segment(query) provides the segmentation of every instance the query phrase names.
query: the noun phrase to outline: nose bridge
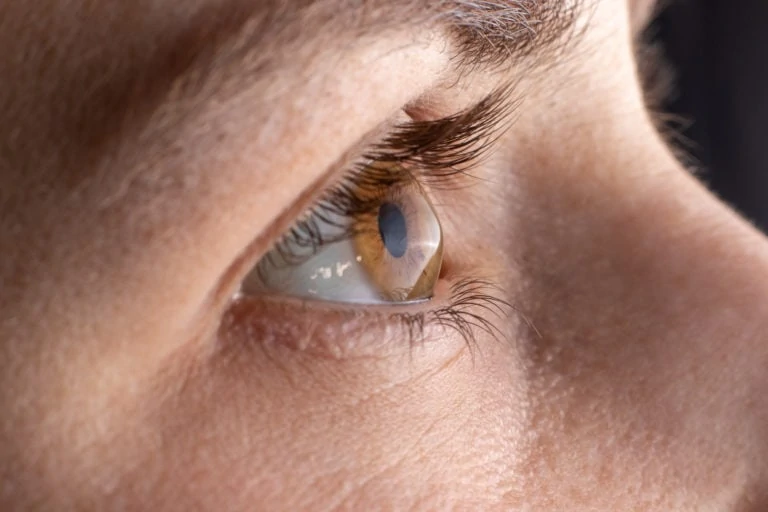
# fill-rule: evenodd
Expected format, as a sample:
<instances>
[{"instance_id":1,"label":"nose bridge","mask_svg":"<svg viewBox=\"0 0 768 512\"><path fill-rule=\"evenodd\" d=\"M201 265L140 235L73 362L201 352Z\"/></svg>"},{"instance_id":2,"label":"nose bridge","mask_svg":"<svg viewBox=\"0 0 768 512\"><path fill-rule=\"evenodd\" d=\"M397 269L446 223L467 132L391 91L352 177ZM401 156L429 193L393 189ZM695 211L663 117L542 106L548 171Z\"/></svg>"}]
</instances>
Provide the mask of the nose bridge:
<instances>
[{"instance_id":1,"label":"nose bridge","mask_svg":"<svg viewBox=\"0 0 768 512\"><path fill-rule=\"evenodd\" d=\"M632 220L626 225L625 256L638 273L627 280L644 296L637 304L639 312L646 308L646 322L646 336L634 338L641 346L637 355L650 356L654 398L674 425L675 411L680 411L678 428L691 436L682 443L691 443L690 453L694 456L696 443L721 446L710 450L743 465L747 487L768 482L768 360L768 243L762 235L706 191L687 174L680 171L671 174L663 185L648 189L653 192L638 200ZM649 350L643 353L642 344Z\"/></svg>"},{"instance_id":2,"label":"nose bridge","mask_svg":"<svg viewBox=\"0 0 768 512\"><path fill-rule=\"evenodd\" d=\"M768 330L768 244L767 239L718 200L678 164L661 143L650 138L642 144L606 144L589 166L569 167L555 162L521 181L526 199L518 240L525 246L519 260L529 285L523 295L522 308L542 336L531 336L534 389L540 390L542 414L568 418L571 430L590 432L598 425L644 461L655 458L672 471L700 475L697 487L717 489L727 475L741 472L738 481L768 483ZM555 186L556 178L568 185ZM611 446L602 446L608 456Z\"/></svg>"},{"instance_id":3,"label":"nose bridge","mask_svg":"<svg viewBox=\"0 0 768 512\"><path fill-rule=\"evenodd\" d=\"M691 323L701 323L702 337L708 332L719 337L726 348L750 354L749 361L764 368L768 360L768 241L764 236L698 185L690 182L691 178L685 174L679 188L667 187L664 199L674 205L668 213L657 218L659 264L672 280L668 293L677 294L680 306L696 310L697 316L692 316ZM744 370L751 365L745 363Z\"/></svg>"},{"instance_id":4,"label":"nose bridge","mask_svg":"<svg viewBox=\"0 0 768 512\"><path fill-rule=\"evenodd\" d=\"M705 325L700 343L722 344L722 349L710 348L712 358L703 365L711 375L706 376L713 393L713 399L725 404L722 410L732 410L731 427L723 420L722 437L733 436L725 442L743 447L749 460L750 482L746 494L765 504L768 500L768 261L763 237L750 228L739 237L737 226L730 230L731 221L710 233L704 247L713 246L713 255L702 252L696 256L709 271L704 272L700 284L692 287L690 294L694 296L699 293L705 298L711 312L709 321ZM744 508L748 510L763 510L763 508Z\"/></svg>"},{"instance_id":5,"label":"nose bridge","mask_svg":"<svg viewBox=\"0 0 768 512\"><path fill-rule=\"evenodd\" d=\"M671 359L676 357L680 378L690 378L692 386L698 385L709 390L711 401L732 402L722 410L731 410L756 426L768 424L768 275L768 239L708 192L689 174L675 165L669 167L670 171L647 176L646 188L637 192L634 200L628 199L618 216L621 233L617 233L617 257L622 259L623 286L633 289L639 318L644 315L650 325L645 329L660 339L659 353Z\"/></svg>"},{"instance_id":6,"label":"nose bridge","mask_svg":"<svg viewBox=\"0 0 768 512\"><path fill-rule=\"evenodd\" d=\"M721 363L713 365L715 372L720 371L723 386L719 387L719 400L741 404L736 410L731 421L745 425L744 437L741 441L752 457L753 487L751 494L764 504L768 501L768 257L766 253L766 239L745 222L730 215L728 219L711 232L704 243L704 248L713 247L714 261L709 266L699 290L694 288L691 293L699 292L708 296L714 318L708 325L714 343L722 342ZM708 265L708 254L702 252L696 257Z\"/></svg>"}]
</instances>

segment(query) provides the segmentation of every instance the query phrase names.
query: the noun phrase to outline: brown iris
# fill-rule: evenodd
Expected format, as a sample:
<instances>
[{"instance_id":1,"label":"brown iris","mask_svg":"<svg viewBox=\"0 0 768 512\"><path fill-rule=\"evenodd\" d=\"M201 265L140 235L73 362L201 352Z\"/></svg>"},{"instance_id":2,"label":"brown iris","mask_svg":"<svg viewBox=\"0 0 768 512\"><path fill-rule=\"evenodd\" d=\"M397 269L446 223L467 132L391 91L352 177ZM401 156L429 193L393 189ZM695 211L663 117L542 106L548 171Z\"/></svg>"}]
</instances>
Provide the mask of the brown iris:
<instances>
[{"instance_id":1,"label":"brown iris","mask_svg":"<svg viewBox=\"0 0 768 512\"><path fill-rule=\"evenodd\" d=\"M420 185L403 169L396 167L369 167L359 181L341 189L344 193L332 196L314 210L302 226L312 228L302 232L299 226L292 233L298 232L298 236L289 236L263 257L242 285L245 293L277 293L310 299L365 304L420 301L431 298L441 269L443 249L441 227L433 208ZM342 211L350 205L349 213Z\"/></svg>"},{"instance_id":2,"label":"brown iris","mask_svg":"<svg viewBox=\"0 0 768 512\"><path fill-rule=\"evenodd\" d=\"M392 187L382 194L378 209L358 217L353 228L355 249L358 255L358 260L377 289L383 300L400 302L426 299L430 298L441 268L443 251L441 226L428 199L417 184L412 183Z\"/></svg>"}]
</instances>

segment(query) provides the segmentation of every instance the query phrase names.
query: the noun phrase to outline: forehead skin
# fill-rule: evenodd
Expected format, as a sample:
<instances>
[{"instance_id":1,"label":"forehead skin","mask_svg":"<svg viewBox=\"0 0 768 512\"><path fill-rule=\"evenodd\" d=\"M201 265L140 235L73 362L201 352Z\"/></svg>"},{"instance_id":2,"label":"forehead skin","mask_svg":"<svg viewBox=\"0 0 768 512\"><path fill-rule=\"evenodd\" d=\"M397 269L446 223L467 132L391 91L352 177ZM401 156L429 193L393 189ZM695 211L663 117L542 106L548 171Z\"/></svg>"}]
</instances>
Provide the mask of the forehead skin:
<instances>
[{"instance_id":1,"label":"forehead skin","mask_svg":"<svg viewBox=\"0 0 768 512\"><path fill-rule=\"evenodd\" d=\"M648 3L600 2L202 2L6 2L0 6L0 76L6 77L0 92L0 302L0 509L101 510L377 509L383 501L398 509L537 510L759 510L766 483L768 291L759 278L768 270L768 247L755 231L708 195L676 163L645 112L634 69L631 32ZM482 227L480 242L462 246L470 260L505 262L492 270L535 329L519 328L512 318L502 328L516 333L509 346L483 338L481 356L473 360L448 337L403 356L395 350L339 360L256 344L238 332L223 337L228 349L212 354L208 343L229 298L212 292L246 245L258 253L270 244L270 225L354 143L408 103L459 77L471 83L442 93L454 110L500 83L515 82L526 101L488 170L499 175L495 192L468 196L462 214ZM345 334L366 348L381 341L352 324Z\"/></svg>"},{"instance_id":2,"label":"forehead skin","mask_svg":"<svg viewBox=\"0 0 768 512\"><path fill-rule=\"evenodd\" d=\"M293 79L322 54L338 52L356 40L388 37L393 32L442 30L450 33L455 44L452 53L457 65L507 63L534 51L540 55L565 39L580 9L579 2L423 2L410 0L353 2L346 6L330 0L257 2L232 0L221 2L192 1L183 3L152 0L116 4L108 2L62 2L39 0L24 6L2 5L4 23L1 41L9 47L34 48L17 56L26 62L21 74L16 67L17 59L6 59L0 65L4 74L15 72L15 79L0 97L7 119L15 123L18 141L46 141L49 152L86 150L68 143L72 139L87 142L94 159L128 137L154 123L172 125L214 95L223 96L262 86L262 96L278 95L267 84L285 88L284 80ZM26 160L30 157L18 146L8 146L8 157L16 151ZM82 175L91 170L80 165L64 172ZM87 18L98 19L99 23L82 23ZM69 184L79 181L76 175L67 180Z\"/></svg>"}]
</instances>

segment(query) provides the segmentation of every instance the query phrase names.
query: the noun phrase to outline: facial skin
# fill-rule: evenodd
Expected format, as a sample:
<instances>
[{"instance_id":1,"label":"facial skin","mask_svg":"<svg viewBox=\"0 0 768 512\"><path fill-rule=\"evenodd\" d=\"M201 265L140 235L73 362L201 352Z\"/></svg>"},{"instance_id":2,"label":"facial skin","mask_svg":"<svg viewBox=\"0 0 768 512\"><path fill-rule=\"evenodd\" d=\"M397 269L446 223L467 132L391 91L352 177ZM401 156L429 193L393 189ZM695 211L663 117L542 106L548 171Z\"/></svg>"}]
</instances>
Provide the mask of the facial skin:
<instances>
[{"instance_id":1,"label":"facial skin","mask_svg":"<svg viewBox=\"0 0 768 512\"><path fill-rule=\"evenodd\" d=\"M0 510L630 510L759 511L768 507L768 245L762 236L704 189L674 158L643 103L632 40L648 18L651 2L603 0L582 4L546 45L542 32L526 54L518 49L493 67L456 58L463 44L445 24L450 5L429 6L445 16L419 16L426 3L412 3L411 23L370 6L362 16L342 2L289 1L277 12L271 2L63 2L38 0L0 5L0 248ZM446 253L445 273L425 311L447 300L450 279L482 276L511 307L493 319L496 335L478 331L470 344L452 330L429 324L415 344L382 308L259 297L231 300L248 272L365 142L380 132L409 104L442 117L460 111L505 83L519 100L513 123L479 167L472 186L434 192ZM385 19L374 32L349 29ZM328 19L337 30L318 29Z\"/></svg>"}]
</instances>

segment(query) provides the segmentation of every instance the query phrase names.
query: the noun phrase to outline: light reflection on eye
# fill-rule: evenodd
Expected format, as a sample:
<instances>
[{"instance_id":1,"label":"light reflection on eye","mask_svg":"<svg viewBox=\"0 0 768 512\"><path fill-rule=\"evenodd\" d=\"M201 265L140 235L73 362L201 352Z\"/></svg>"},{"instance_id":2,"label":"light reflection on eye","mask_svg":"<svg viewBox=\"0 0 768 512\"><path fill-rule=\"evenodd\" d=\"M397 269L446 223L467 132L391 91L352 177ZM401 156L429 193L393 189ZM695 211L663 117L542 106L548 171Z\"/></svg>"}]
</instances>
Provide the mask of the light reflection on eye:
<instances>
[{"instance_id":1,"label":"light reflection on eye","mask_svg":"<svg viewBox=\"0 0 768 512\"><path fill-rule=\"evenodd\" d=\"M356 197L363 196L368 207L363 211L350 216L327 212L311 214L308 224L313 226L314 243L289 238L262 258L245 281L243 288L244 293L263 294L267 293L329 301L366 304L414 302L431 298L442 264L443 247L441 226L432 206L419 185L412 182L389 184L373 193L369 191L355 191Z\"/></svg>"}]
</instances>

